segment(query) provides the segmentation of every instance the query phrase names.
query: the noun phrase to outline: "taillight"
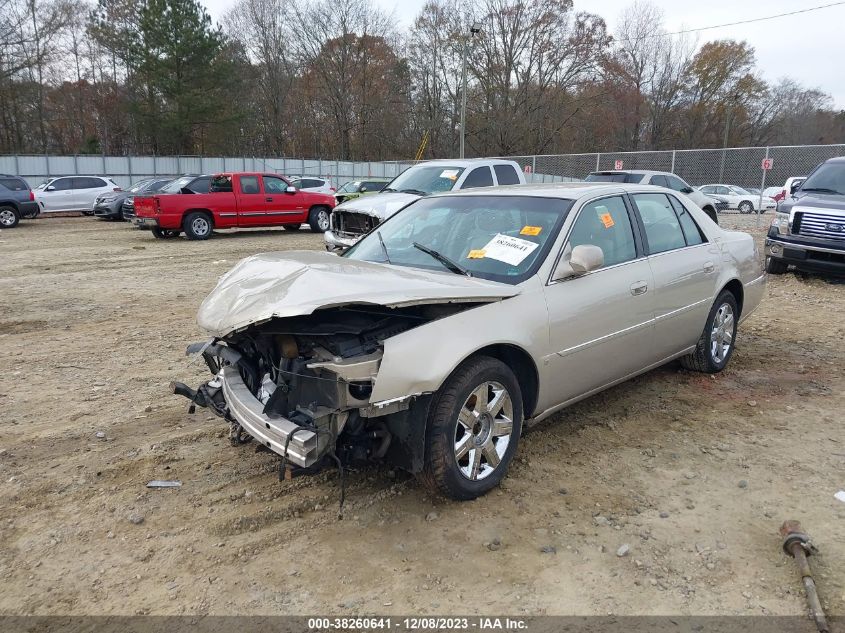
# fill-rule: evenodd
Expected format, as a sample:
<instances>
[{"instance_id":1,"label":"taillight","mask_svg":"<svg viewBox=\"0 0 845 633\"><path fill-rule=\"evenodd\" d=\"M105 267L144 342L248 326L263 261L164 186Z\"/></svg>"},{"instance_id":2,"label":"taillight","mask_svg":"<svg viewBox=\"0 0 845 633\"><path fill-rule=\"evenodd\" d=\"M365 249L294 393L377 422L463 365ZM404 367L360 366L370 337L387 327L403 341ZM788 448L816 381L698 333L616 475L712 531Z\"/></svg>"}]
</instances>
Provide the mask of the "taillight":
<instances>
[{"instance_id":1,"label":"taillight","mask_svg":"<svg viewBox=\"0 0 845 633\"><path fill-rule=\"evenodd\" d=\"M29 199L30 201L34 201L35 199L34 193L31 189L29 192Z\"/></svg>"}]
</instances>

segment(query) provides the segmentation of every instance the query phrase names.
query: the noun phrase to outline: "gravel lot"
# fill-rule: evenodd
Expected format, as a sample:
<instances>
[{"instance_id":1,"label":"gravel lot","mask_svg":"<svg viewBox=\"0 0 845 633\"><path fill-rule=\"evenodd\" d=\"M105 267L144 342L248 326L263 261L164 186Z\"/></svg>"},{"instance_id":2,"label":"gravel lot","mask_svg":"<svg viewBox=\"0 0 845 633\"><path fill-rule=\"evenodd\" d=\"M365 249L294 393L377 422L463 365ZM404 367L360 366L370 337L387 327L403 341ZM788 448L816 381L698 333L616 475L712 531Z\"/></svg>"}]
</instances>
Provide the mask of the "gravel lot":
<instances>
[{"instance_id":1,"label":"gravel lot","mask_svg":"<svg viewBox=\"0 0 845 633\"><path fill-rule=\"evenodd\" d=\"M279 483L274 456L229 446L221 421L201 410L190 416L184 399L167 394L172 378L194 385L208 373L184 357L184 345L204 338L193 321L198 305L220 275L242 257L261 251L321 248L321 235L270 230L217 235L209 242L159 241L124 224L85 218L45 218L0 233L0 342L4 373L0 388L0 612L7 614L244 614L804 614L806 601L793 562L782 554L777 530L785 518L799 519L822 551L811 560L828 614L845 614L845 505L832 495L845 487L845 286L814 276L771 277L764 305L742 326L731 367L714 378L667 366L583 402L526 433L510 476L499 490L471 503L454 503L430 496L409 477L378 467L350 475L344 520L337 520L339 483L335 472ZM147 490L151 479L181 479L181 489ZM722 223L753 230L755 217L730 215Z\"/></svg>"}]
</instances>

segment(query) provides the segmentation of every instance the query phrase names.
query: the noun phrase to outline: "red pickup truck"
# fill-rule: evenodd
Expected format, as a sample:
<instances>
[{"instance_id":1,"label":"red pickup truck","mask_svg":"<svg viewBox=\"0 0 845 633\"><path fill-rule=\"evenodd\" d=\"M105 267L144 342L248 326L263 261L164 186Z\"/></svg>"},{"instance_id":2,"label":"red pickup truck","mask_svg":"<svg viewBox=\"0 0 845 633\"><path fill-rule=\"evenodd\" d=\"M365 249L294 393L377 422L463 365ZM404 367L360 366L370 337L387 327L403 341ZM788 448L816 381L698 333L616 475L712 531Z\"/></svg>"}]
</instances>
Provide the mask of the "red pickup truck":
<instances>
[{"instance_id":1,"label":"red pickup truck","mask_svg":"<svg viewBox=\"0 0 845 633\"><path fill-rule=\"evenodd\" d=\"M222 173L212 177L209 193L196 193L184 188L180 194L162 194L134 198L135 216L132 221L138 228L149 229L156 238L174 237L184 232L188 239L199 240L209 239L215 229L281 226L288 230L298 230L303 223L308 223L314 232L328 231L330 214L336 202L332 195L301 191L293 187L288 180L277 174L249 173Z\"/></svg>"}]
</instances>

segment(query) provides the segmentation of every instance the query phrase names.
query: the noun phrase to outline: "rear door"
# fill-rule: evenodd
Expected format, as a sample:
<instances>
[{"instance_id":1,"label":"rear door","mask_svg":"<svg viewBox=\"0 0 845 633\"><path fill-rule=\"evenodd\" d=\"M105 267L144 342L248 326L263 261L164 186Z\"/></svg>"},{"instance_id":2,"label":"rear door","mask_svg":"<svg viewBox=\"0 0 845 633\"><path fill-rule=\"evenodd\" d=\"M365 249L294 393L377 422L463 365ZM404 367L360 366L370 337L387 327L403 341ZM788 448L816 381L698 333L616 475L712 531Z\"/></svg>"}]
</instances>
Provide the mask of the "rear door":
<instances>
[{"instance_id":1,"label":"rear door","mask_svg":"<svg viewBox=\"0 0 845 633\"><path fill-rule=\"evenodd\" d=\"M481 166L471 170L466 176L458 189L464 189L495 186L490 166Z\"/></svg>"},{"instance_id":2,"label":"rear door","mask_svg":"<svg viewBox=\"0 0 845 633\"><path fill-rule=\"evenodd\" d=\"M266 204L260 176L256 174L240 175L234 177L237 182L237 201L238 227L263 226L266 222Z\"/></svg>"},{"instance_id":3,"label":"rear door","mask_svg":"<svg viewBox=\"0 0 845 633\"><path fill-rule=\"evenodd\" d=\"M655 314L654 351L659 359L668 358L695 344L702 332L712 303L720 264L719 249L708 242L695 221L677 197L661 193L637 193L631 195L641 226L646 249L654 280L653 302Z\"/></svg>"},{"instance_id":4,"label":"rear door","mask_svg":"<svg viewBox=\"0 0 845 633\"><path fill-rule=\"evenodd\" d=\"M308 194L297 189L294 193L287 193L288 182L279 176L263 175L262 178L264 187L266 216L267 223L272 225L287 224L299 224L305 222L308 210L304 200Z\"/></svg>"}]
</instances>

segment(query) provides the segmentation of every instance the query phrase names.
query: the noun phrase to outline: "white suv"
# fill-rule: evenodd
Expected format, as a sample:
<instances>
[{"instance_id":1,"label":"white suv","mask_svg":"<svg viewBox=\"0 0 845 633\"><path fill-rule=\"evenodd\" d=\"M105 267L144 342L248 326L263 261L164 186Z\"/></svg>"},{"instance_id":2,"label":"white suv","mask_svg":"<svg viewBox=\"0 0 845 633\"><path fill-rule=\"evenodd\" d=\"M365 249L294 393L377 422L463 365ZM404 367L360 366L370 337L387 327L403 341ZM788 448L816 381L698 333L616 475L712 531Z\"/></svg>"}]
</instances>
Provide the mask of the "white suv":
<instances>
[{"instance_id":1,"label":"white suv","mask_svg":"<svg viewBox=\"0 0 845 633\"><path fill-rule=\"evenodd\" d=\"M35 198L42 212L65 211L82 211L90 215L93 211L94 202L98 196L111 192L121 191L121 187L108 177L85 176L67 176L48 179L34 190Z\"/></svg>"},{"instance_id":2,"label":"white suv","mask_svg":"<svg viewBox=\"0 0 845 633\"><path fill-rule=\"evenodd\" d=\"M309 192L324 193L332 196L336 191L336 189L329 179L310 176L302 176L300 177L293 177L289 178L290 182L296 189Z\"/></svg>"}]
</instances>

